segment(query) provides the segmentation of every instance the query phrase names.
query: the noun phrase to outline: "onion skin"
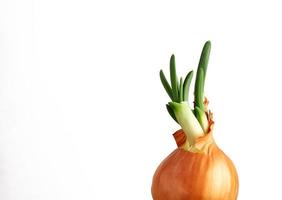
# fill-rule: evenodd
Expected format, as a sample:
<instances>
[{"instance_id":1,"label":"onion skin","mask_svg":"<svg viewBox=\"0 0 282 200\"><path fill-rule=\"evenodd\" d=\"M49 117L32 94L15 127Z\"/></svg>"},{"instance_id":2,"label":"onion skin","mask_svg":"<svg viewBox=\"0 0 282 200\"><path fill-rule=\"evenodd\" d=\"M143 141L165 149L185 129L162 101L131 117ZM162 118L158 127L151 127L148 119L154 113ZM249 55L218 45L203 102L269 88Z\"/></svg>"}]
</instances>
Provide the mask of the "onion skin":
<instances>
[{"instance_id":1,"label":"onion skin","mask_svg":"<svg viewBox=\"0 0 282 200\"><path fill-rule=\"evenodd\" d=\"M195 147L201 151L196 153L185 150L182 148L185 141L185 135L182 130L177 131L174 135L178 148L171 153L159 166L154 174L151 191L154 200L236 200L238 193L238 176L235 168L231 160L226 156L222 150L221 151L213 140L211 128L209 133L203 137L197 139Z\"/></svg>"}]
</instances>

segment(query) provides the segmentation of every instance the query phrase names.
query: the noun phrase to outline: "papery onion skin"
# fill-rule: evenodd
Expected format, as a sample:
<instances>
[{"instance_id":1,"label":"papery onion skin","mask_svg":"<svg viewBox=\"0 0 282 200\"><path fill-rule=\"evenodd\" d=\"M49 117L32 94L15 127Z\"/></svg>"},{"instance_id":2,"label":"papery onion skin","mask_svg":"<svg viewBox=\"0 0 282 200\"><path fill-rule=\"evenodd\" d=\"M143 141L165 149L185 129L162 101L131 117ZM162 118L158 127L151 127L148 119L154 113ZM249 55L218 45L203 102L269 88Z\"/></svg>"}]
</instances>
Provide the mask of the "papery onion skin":
<instances>
[{"instance_id":1,"label":"papery onion skin","mask_svg":"<svg viewBox=\"0 0 282 200\"><path fill-rule=\"evenodd\" d=\"M184 150L181 146L184 140L185 135L181 129L174 134L177 143L179 147L175 150L160 164L155 173L153 179L151 191L154 200L236 200L238 193L238 176L235 168L231 160L226 156L222 150L220 150L213 140L212 133L210 133L201 138L198 138L195 146L203 152L195 153Z\"/></svg>"}]
</instances>

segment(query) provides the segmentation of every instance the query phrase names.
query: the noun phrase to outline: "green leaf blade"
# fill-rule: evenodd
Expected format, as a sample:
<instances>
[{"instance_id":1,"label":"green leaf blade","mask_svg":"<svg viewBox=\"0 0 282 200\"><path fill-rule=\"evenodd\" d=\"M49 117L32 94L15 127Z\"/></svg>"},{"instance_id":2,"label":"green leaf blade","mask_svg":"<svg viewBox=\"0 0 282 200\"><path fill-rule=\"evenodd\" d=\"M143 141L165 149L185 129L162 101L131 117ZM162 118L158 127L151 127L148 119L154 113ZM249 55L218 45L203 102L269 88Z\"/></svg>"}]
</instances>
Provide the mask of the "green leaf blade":
<instances>
[{"instance_id":1,"label":"green leaf blade","mask_svg":"<svg viewBox=\"0 0 282 200\"><path fill-rule=\"evenodd\" d=\"M183 86L183 101L188 101L189 95L189 91L191 82L193 77L193 73L195 72L191 71L187 74L187 75L184 81Z\"/></svg>"},{"instance_id":2,"label":"green leaf blade","mask_svg":"<svg viewBox=\"0 0 282 200\"><path fill-rule=\"evenodd\" d=\"M160 73L160 79L162 83L162 84L170 98L173 99L173 95L172 90L164 74L162 70L161 69L159 75Z\"/></svg>"},{"instance_id":3,"label":"green leaf blade","mask_svg":"<svg viewBox=\"0 0 282 200\"><path fill-rule=\"evenodd\" d=\"M204 46L202 51L199 63L198 68L203 68L204 74L204 79L203 79L205 82L206 73L208 65L209 59L211 48L211 42L209 41L207 41Z\"/></svg>"},{"instance_id":4,"label":"green leaf blade","mask_svg":"<svg viewBox=\"0 0 282 200\"><path fill-rule=\"evenodd\" d=\"M177 124L178 122L178 121L173 110L169 105L170 104L166 104L166 106L167 110L170 115L176 122Z\"/></svg>"},{"instance_id":5,"label":"green leaf blade","mask_svg":"<svg viewBox=\"0 0 282 200\"><path fill-rule=\"evenodd\" d=\"M204 87L204 80L203 82L204 77L204 73L202 68L199 68L198 71L198 76L197 78L198 82L195 86L195 91L194 89L195 97L195 107L199 107L202 110L204 110L203 97L204 97L203 93Z\"/></svg>"},{"instance_id":6,"label":"green leaf blade","mask_svg":"<svg viewBox=\"0 0 282 200\"><path fill-rule=\"evenodd\" d=\"M175 57L176 56L172 55L170 61L170 72L171 84L173 96L173 101L177 102L178 100L178 81L176 71L175 61Z\"/></svg>"},{"instance_id":7,"label":"green leaf blade","mask_svg":"<svg viewBox=\"0 0 282 200\"><path fill-rule=\"evenodd\" d=\"M195 98L195 106L199 107L200 109L204 110L203 98L204 96L204 88L206 73L209 59L211 47L211 42L209 41L207 41L204 46L202 50L196 76L195 89L194 88Z\"/></svg>"},{"instance_id":8,"label":"green leaf blade","mask_svg":"<svg viewBox=\"0 0 282 200\"><path fill-rule=\"evenodd\" d=\"M179 89L179 98L178 96L179 99L179 103L183 101L183 80L181 76L180 80Z\"/></svg>"}]
</instances>

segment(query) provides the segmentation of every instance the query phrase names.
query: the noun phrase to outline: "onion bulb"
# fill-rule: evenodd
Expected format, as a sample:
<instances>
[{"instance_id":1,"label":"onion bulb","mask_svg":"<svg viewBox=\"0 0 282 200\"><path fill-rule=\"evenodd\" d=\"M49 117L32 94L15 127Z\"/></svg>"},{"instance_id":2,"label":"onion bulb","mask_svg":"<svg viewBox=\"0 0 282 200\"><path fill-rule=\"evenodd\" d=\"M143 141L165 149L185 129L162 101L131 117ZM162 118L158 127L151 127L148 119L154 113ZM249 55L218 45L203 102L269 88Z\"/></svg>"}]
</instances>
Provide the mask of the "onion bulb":
<instances>
[{"instance_id":1,"label":"onion bulb","mask_svg":"<svg viewBox=\"0 0 282 200\"><path fill-rule=\"evenodd\" d=\"M167 104L167 109L172 118L181 126L180 130L176 131L173 135L177 144L177 148L161 162L154 174L151 189L152 196L154 200L236 200L238 195L238 176L234 164L216 144L213 137L213 130L214 124L212 112L208 110L208 102L204 95L204 85L206 72L211 46L209 41L205 43L201 56L196 76L195 89L194 109L191 109L188 102L189 87L193 76L193 71L189 72L183 83L182 78L178 81L175 68L175 61L174 54L171 58L170 63L171 86L167 81L161 69L160 73L160 77L164 87L172 101Z\"/></svg>"}]
</instances>

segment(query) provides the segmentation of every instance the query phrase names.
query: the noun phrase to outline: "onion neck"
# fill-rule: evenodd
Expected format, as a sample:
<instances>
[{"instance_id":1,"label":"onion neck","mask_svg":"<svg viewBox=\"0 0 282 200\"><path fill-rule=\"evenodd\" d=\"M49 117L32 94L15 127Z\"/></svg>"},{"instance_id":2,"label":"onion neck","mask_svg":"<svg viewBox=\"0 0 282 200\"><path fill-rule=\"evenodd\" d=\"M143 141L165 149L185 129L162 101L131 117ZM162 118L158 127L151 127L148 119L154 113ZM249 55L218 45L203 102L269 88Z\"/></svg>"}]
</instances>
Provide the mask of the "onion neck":
<instances>
[{"instance_id":1,"label":"onion neck","mask_svg":"<svg viewBox=\"0 0 282 200\"><path fill-rule=\"evenodd\" d=\"M211 153L211 149L215 147L216 147L216 145L214 141L212 132L213 132L214 123L213 120L210 120L209 125L208 132L203 136L196 139L195 144L194 144L191 146L187 146L186 140L187 142L187 137L183 129L180 129L173 134L173 136L177 145L178 148L194 153L202 153L207 155Z\"/></svg>"}]
</instances>

